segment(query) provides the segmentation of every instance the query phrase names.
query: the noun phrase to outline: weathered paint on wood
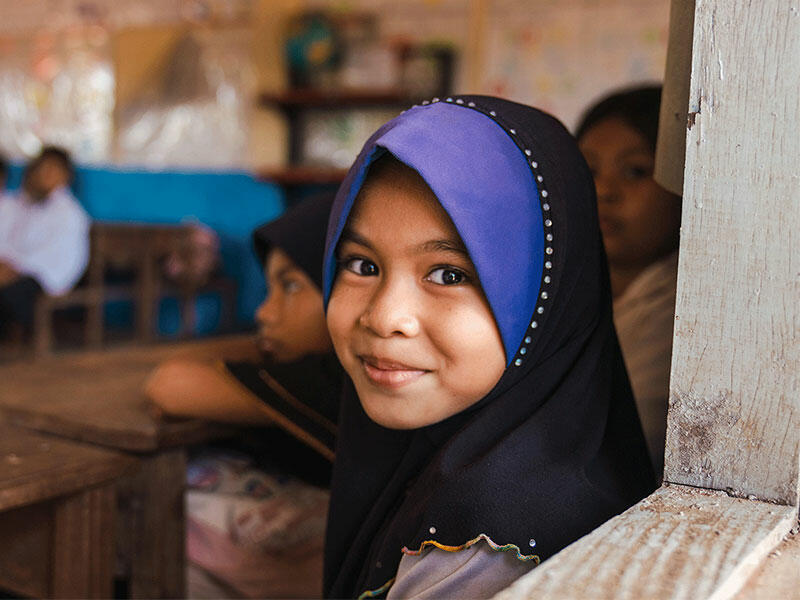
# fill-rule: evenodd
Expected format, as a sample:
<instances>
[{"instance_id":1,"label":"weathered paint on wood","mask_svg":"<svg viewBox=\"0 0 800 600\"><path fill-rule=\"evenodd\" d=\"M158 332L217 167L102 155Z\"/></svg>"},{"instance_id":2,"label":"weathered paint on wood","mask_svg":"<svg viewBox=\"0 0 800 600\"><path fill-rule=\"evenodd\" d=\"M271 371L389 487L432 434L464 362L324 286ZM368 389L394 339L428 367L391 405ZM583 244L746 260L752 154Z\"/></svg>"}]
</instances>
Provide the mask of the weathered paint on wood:
<instances>
[{"instance_id":1,"label":"weathered paint on wood","mask_svg":"<svg viewBox=\"0 0 800 600\"><path fill-rule=\"evenodd\" d=\"M800 2L796 0L698 0L695 18L693 61L687 139L686 168L666 456L665 480L797 506L800 457L800 125Z\"/></svg>"},{"instance_id":2,"label":"weathered paint on wood","mask_svg":"<svg viewBox=\"0 0 800 600\"><path fill-rule=\"evenodd\" d=\"M796 518L796 510L790 507L731 497L722 492L670 485L662 488L649 497L543 563L496 596L494 600L516 600L523 598L542 600L582 599L701 598L725 599L736 593L759 563L791 528Z\"/></svg>"},{"instance_id":3,"label":"weathered paint on wood","mask_svg":"<svg viewBox=\"0 0 800 600\"><path fill-rule=\"evenodd\" d=\"M767 557L737 595L735 600L758 600L767 599L800 600L800 533L788 537L776 548Z\"/></svg>"},{"instance_id":4,"label":"weathered paint on wood","mask_svg":"<svg viewBox=\"0 0 800 600\"><path fill-rule=\"evenodd\" d=\"M664 82L662 91L655 164L653 178L661 186L678 195L682 194L684 178L687 113L691 67L695 0L671 0L670 9L669 37Z\"/></svg>"}]
</instances>

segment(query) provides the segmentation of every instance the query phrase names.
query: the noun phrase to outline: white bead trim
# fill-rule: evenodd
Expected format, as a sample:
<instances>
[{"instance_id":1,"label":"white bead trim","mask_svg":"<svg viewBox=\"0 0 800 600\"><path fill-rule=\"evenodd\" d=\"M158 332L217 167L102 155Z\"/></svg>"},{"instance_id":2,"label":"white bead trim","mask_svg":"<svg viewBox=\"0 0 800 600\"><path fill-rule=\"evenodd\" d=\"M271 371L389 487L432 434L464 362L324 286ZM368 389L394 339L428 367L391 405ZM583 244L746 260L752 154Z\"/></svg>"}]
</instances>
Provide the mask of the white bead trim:
<instances>
[{"instance_id":1,"label":"white bead trim","mask_svg":"<svg viewBox=\"0 0 800 600\"><path fill-rule=\"evenodd\" d=\"M543 188L544 178L538 171L539 164L536 160L530 160L530 165L533 171L541 199L549 198L549 191ZM526 335L518 351L518 357L512 362L516 366L520 366L524 363L521 357L528 353L528 345L532 343L533 339L532 335ZM465 105L464 98L447 97L444 101L450 103L454 102L459 105ZM548 300L549 292L544 289L540 289L540 300ZM542 202L541 206L542 212L549 213L551 207L548 202ZM542 277L543 287L550 284L552 279L549 274ZM549 230L544 237L548 244L553 243L553 235ZM554 251L552 245L548 245L544 251L547 256L552 255ZM549 217L542 222L546 228L552 228L552 221ZM547 270L551 270L553 266L551 260L546 260L543 267ZM422 105L440 102L440 98L436 97L429 101L423 101ZM544 311L544 307L540 305L535 308L535 314L542 315ZM538 320L531 320L530 330L538 329ZM529 148L522 148L526 157L531 158L533 153ZM516 128L505 128L510 135L517 136ZM497 114L495 110L489 110L488 115L496 120ZM477 108L475 101L470 101L465 104L471 108ZM430 532L435 534L435 528L431 527ZM531 540L532 546L536 543Z\"/></svg>"}]
</instances>

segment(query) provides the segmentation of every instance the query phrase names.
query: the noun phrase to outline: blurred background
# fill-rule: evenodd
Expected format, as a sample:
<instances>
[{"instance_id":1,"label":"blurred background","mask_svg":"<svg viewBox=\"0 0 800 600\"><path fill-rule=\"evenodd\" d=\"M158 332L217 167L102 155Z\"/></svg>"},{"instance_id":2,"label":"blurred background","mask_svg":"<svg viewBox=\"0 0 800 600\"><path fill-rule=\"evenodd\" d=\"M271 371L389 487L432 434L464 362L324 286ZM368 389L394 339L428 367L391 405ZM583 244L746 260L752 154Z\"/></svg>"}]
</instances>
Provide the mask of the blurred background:
<instances>
[{"instance_id":1,"label":"blurred background","mask_svg":"<svg viewBox=\"0 0 800 600\"><path fill-rule=\"evenodd\" d=\"M250 232L256 225L274 218L298 198L337 186L364 140L378 125L416 101L452 93L487 93L538 106L573 128L583 109L609 90L628 84L659 81L663 78L669 14L669 0L140 0L131 3L115 0L0 0L0 152L12 163L8 187L18 187L23 166L47 144L67 148L78 167L73 192L96 224L172 225L193 230L183 248L160 248L155 300L154 336L174 337L248 328L264 292L263 276L251 249ZM108 332L136 320L136 294L103 303ZM210 248L219 258L203 262L194 277L177 276L193 256ZM117 275L103 274L101 280L142 285L121 258ZM62 326L69 344L68 309ZM183 319L188 306L193 318Z\"/></svg>"}]
</instances>

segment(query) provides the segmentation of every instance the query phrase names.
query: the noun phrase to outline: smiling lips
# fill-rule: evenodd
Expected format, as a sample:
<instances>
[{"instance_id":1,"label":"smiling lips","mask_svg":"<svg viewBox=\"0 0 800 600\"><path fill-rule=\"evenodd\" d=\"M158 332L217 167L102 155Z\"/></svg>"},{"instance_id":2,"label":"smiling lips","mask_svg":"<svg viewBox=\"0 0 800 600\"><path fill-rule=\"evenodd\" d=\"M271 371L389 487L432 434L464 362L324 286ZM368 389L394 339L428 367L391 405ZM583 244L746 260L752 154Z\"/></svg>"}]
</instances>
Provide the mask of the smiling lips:
<instances>
[{"instance_id":1,"label":"smiling lips","mask_svg":"<svg viewBox=\"0 0 800 600\"><path fill-rule=\"evenodd\" d=\"M267 336L261 335L257 335L257 343L261 351L268 354L273 352L277 349L278 345L277 341Z\"/></svg>"},{"instance_id":2,"label":"smiling lips","mask_svg":"<svg viewBox=\"0 0 800 600\"><path fill-rule=\"evenodd\" d=\"M400 388L418 379L423 375L429 372L428 370L420 369L398 362L367 355L360 355L359 357L365 373L369 380L377 386L394 389Z\"/></svg>"}]
</instances>

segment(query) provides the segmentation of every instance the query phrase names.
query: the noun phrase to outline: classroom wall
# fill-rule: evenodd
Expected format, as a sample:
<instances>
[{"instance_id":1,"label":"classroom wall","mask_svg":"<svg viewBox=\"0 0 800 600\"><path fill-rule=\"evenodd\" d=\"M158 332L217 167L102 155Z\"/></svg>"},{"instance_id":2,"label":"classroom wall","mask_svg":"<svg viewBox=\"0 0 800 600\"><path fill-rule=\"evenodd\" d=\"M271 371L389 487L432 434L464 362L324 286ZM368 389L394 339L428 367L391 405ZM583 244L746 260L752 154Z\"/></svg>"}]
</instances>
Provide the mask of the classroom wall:
<instances>
[{"instance_id":1,"label":"classroom wall","mask_svg":"<svg viewBox=\"0 0 800 600\"><path fill-rule=\"evenodd\" d=\"M0 26L0 55L12 40L27 35L32 47L45 47L50 43L84 43L96 54L113 54L113 110L118 111L154 89L177 42L187 31L201 29L245 29L250 52L242 69L252 69L252 87L246 91L252 108L246 118L246 147L237 166L245 169L285 164L286 126L278 112L257 107L255 96L259 91L279 91L287 85L282 42L286 18L304 9L321 8L335 12L370 12L378 14L381 37L395 41L450 43L459 53L455 82L455 92L496 94L546 109L573 127L584 107L610 89L631 83L661 81L664 68L670 0L404 0L205 0L197 3L178 0L142 0L125 4L110 0L0 0L4 18ZM25 94L46 105L48 90L41 85Z\"/></svg>"},{"instance_id":2,"label":"classroom wall","mask_svg":"<svg viewBox=\"0 0 800 600\"><path fill-rule=\"evenodd\" d=\"M285 165L287 127L279 112L257 106L257 92L284 90L288 83L282 54L286 19L299 11L317 7L342 13L366 11L378 14L381 37L393 41L449 43L458 51L454 91L497 94L546 109L573 127L584 107L608 90L625 84L661 80L666 48L669 0L327 0L143 0L127 3L110 0L0 0L0 57L18 57L35 74L16 89L15 103L0 91L0 106L29 108L28 125L3 136L2 144L12 135L21 142L13 148L18 158L35 153L39 141L79 140L74 150L96 166L88 170L85 201L96 218L176 221L192 215L216 228L224 236L231 235L237 256L249 253L249 228L279 213L284 201L280 188L263 184L246 184L254 196L240 195L241 211L230 211L225 195L196 191L209 184L202 174L189 176L184 171L226 167L231 182L245 176L240 171ZM153 95L168 82L171 57L187 35L213 36L217 32L238 39L240 47L234 59L249 76L237 81L233 96L246 100L247 111L214 113L214 106L195 113L198 125L217 123L218 139L229 130L244 135L243 147L230 149L241 138L227 137L225 153L199 136L158 154L139 153L140 161L127 158L112 139L120 136L121 114L132 106L159 106ZM240 310L243 315L255 307L254 296L263 292L260 275L239 273L246 288ZM76 51L75 69L96 65L84 80L57 77ZM114 190L117 185L144 192L122 202L128 190ZM197 188L183 187L188 178L197 177ZM11 115L0 115L0 131ZM150 170L131 170L143 161ZM72 94L60 109L65 89ZM67 83L93 82L94 87ZM236 262L226 257L226 269ZM160 176L152 169L167 169Z\"/></svg>"},{"instance_id":3,"label":"classroom wall","mask_svg":"<svg viewBox=\"0 0 800 600\"><path fill-rule=\"evenodd\" d=\"M307 0L295 3L306 7L322 7L342 11L372 10L381 16L381 32L386 38L426 42L444 42L455 46L460 55L455 81L456 92L495 94L543 108L561 119L570 127L574 125L585 106L611 89L633 83L663 80L669 19L669 0L407 0L401 3L394 0Z\"/></svg>"}]
</instances>

